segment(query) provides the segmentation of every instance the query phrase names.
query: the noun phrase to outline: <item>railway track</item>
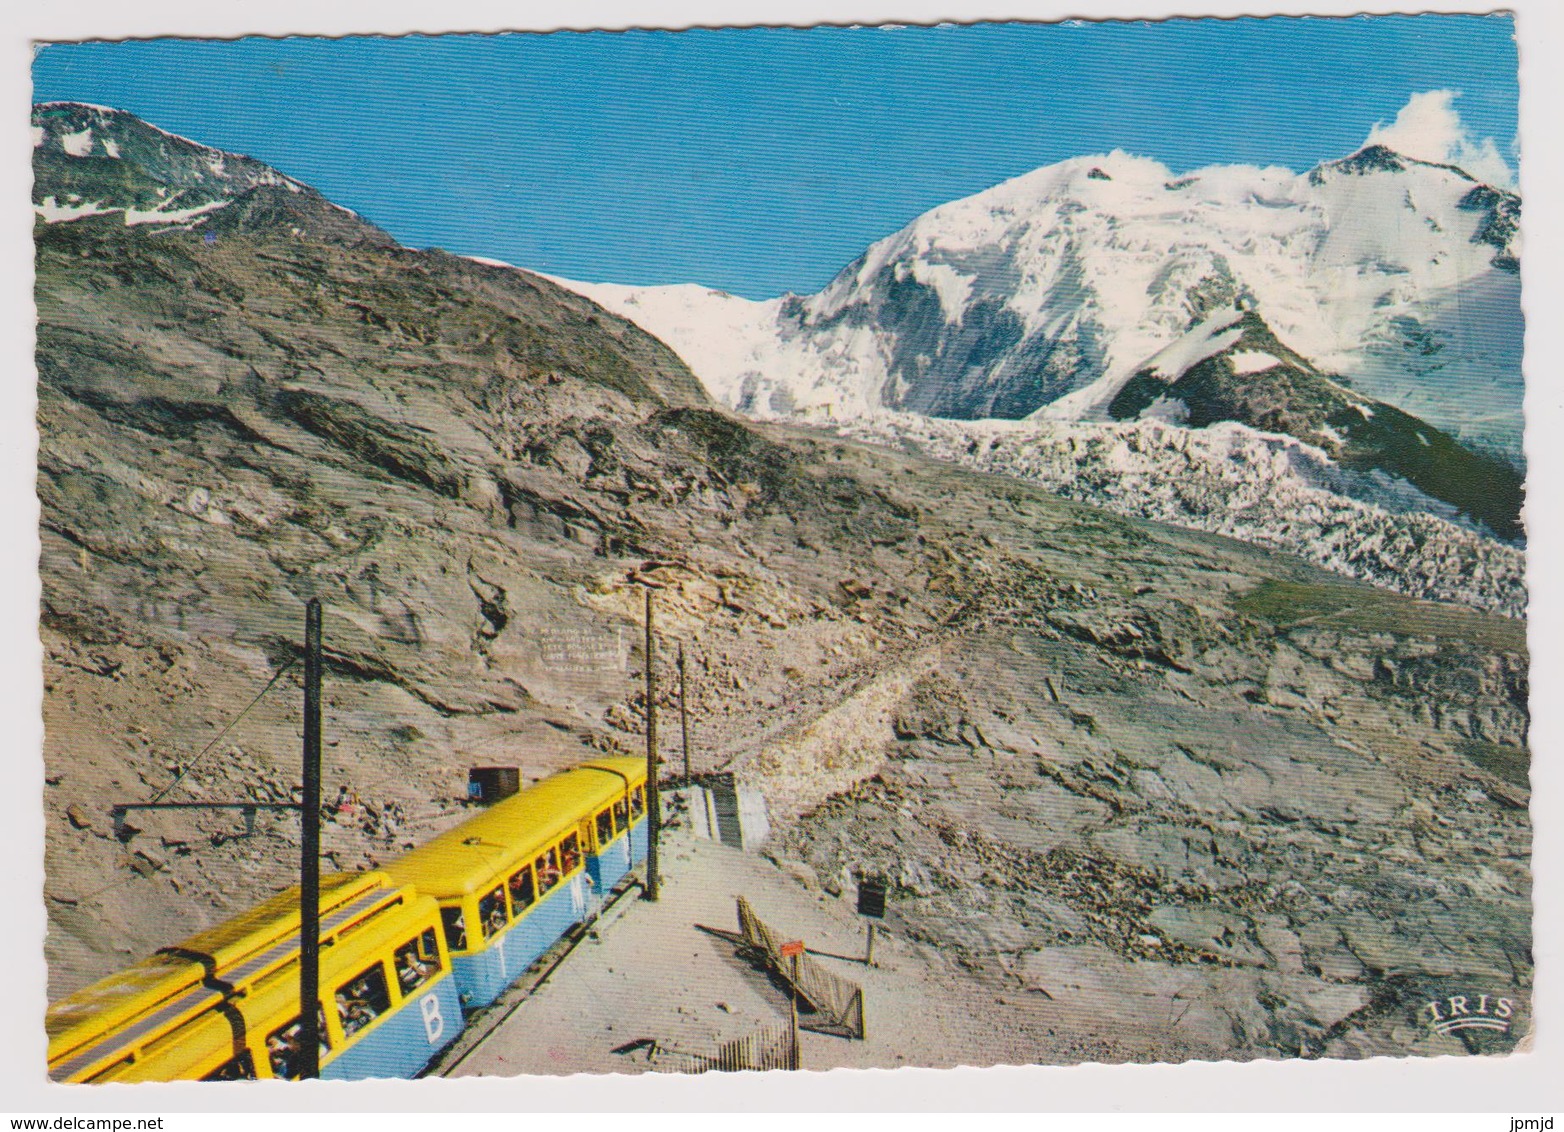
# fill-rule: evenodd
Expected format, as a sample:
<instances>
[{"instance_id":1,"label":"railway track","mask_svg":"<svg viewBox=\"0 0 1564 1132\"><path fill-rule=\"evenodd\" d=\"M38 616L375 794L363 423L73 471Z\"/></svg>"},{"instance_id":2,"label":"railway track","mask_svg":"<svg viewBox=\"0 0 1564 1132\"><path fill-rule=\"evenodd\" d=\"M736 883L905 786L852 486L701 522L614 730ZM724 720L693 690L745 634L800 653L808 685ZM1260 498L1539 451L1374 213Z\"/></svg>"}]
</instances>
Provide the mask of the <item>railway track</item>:
<instances>
[{"instance_id":1,"label":"railway track","mask_svg":"<svg viewBox=\"0 0 1564 1132\"><path fill-rule=\"evenodd\" d=\"M428 1064L416 1077L447 1076L479 1049L483 1043L507 1022L520 1006L541 989L581 942L596 935L621 916L628 907L626 900L630 894L645 887L639 874L632 873L609 893L598 913L589 920L575 926L538 959L495 1001L472 1016L458 1037Z\"/></svg>"}]
</instances>

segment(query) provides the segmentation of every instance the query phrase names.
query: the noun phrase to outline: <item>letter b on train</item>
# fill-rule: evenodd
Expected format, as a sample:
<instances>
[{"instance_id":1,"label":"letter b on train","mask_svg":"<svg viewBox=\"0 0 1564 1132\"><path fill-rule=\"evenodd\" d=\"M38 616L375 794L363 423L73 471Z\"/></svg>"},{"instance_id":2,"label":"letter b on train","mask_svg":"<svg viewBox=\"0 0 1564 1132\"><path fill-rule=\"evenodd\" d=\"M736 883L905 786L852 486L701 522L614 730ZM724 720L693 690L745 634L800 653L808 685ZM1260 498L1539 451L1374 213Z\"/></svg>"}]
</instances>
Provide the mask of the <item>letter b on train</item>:
<instances>
[{"instance_id":1,"label":"letter b on train","mask_svg":"<svg viewBox=\"0 0 1564 1132\"><path fill-rule=\"evenodd\" d=\"M444 1021L437 994L431 993L420 1000L419 1006L428 1041L431 1045L435 1044L444 1032Z\"/></svg>"}]
</instances>

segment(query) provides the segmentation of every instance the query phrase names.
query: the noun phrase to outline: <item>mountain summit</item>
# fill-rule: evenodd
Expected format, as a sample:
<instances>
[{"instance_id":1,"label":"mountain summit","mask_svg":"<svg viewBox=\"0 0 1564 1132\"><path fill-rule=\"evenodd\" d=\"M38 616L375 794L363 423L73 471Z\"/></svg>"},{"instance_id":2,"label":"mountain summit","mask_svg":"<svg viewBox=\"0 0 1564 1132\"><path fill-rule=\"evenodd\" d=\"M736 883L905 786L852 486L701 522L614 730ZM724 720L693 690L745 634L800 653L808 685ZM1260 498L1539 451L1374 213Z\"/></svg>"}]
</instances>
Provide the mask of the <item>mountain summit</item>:
<instances>
[{"instance_id":1,"label":"mountain summit","mask_svg":"<svg viewBox=\"0 0 1564 1132\"><path fill-rule=\"evenodd\" d=\"M1302 174L1279 168L1217 166L1178 176L1155 161L1118 152L1066 160L932 210L868 249L818 294L752 302L696 288L636 288L571 284L647 328L678 350L719 400L756 416L839 416L891 409L959 419L1047 414L1059 400L1098 381L1121 382L1142 361L1215 311L1241 301L1262 310L1280 335L1329 372L1350 374L1357 387L1463 438L1520 458L1521 416L1518 196L1480 183L1461 170L1371 146Z\"/></svg>"},{"instance_id":2,"label":"mountain summit","mask_svg":"<svg viewBox=\"0 0 1564 1132\"><path fill-rule=\"evenodd\" d=\"M205 146L157 128L124 111L72 102L53 102L35 106L32 121L35 181L34 209L43 219L51 221L114 213L122 214L125 225L186 223L221 208L240 195L263 186L318 198L315 191L258 161Z\"/></svg>"}]
</instances>

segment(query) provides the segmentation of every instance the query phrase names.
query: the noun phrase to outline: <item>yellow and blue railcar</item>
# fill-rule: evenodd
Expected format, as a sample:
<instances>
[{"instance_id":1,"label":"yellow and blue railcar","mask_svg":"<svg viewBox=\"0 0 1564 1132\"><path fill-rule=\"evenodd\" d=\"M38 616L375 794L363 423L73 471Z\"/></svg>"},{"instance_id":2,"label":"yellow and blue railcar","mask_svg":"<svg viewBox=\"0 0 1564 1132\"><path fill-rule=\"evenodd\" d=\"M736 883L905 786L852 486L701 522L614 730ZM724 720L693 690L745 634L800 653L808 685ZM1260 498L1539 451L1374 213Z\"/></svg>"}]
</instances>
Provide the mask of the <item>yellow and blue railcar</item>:
<instances>
[{"instance_id":1,"label":"yellow and blue railcar","mask_svg":"<svg viewBox=\"0 0 1564 1132\"><path fill-rule=\"evenodd\" d=\"M612 890L634 866L645 860L648 849L649 828L645 821L645 764L636 758L600 760L582 768L616 776L622 784L614 795L606 801L596 797L589 812L591 825L587 869L598 893Z\"/></svg>"},{"instance_id":2,"label":"yellow and blue railcar","mask_svg":"<svg viewBox=\"0 0 1564 1132\"><path fill-rule=\"evenodd\" d=\"M571 768L500 802L385 866L393 880L436 899L462 1000L469 1010L488 1005L572 926L585 918L591 901L614 886L646 853L645 766L635 758L608 758Z\"/></svg>"},{"instance_id":3,"label":"yellow and blue railcar","mask_svg":"<svg viewBox=\"0 0 1564 1132\"><path fill-rule=\"evenodd\" d=\"M60 1082L115 1082L292 1077L299 1073L299 894L296 888L277 895L256 908L59 1001L48 1010L49 1075ZM434 901L394 884L382 873L323 876L321 902L321 1074L322 1078L411 1077L460 1032L462 1015Z\"/></svg>"},{"instance_id":4,"label":"yellow and blue railcar","mask_svg":"<svg viewBox=\"0 0 1564 1132\"><path fill-rule=\"evenodd\" d=\"M462 1030L464 1009L486 1005L586 914L593 895L608 891L647 855L644 763L634 758L609 758L562 772L464 822L377 872L321 877L321 1077L342 1079L413 1076ZM297 1077L299 1070L299 893L294 887L240 915L56 1002L48 1011L49 1073L58 1082L111 1082Z\"/></svg>"}]
</instances>

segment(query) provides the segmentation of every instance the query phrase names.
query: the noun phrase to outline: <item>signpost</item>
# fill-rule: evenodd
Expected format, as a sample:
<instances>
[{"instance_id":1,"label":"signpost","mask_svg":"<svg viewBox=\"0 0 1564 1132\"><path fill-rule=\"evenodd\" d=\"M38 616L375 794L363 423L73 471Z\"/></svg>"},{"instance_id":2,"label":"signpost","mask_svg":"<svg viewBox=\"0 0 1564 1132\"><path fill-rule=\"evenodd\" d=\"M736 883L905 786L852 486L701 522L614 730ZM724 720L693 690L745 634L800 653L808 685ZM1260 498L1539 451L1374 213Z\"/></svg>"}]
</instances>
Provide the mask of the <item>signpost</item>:
<instances>
[{"instance_id":1,"label":"signpost","mask_svg":"<svg viewBox=\"0 0 1564 1132\"><path fill-rule=\"evenodd\" d=\"M885 913L887 882L882 878L860 877L857 896L857 912L868 918L865 965L873 967L873 948L876 929L876 920L883 919Z\"/></svg>"},{"instance_id":2,"label":"signpost","mask_svg":"<svg viewBox=\"0 0 1564 1132\"><path fill-rule=\"evenodd\" d=\"M781 957L790 960L791 966L789 982L791 991L790 1004L790 1036L793 1068L799 1068L798 1010L797 1005L798 994L799 960L806 950L803 940L793 940L781 943L778 949Z\"/></svg>"}]
</instances>

